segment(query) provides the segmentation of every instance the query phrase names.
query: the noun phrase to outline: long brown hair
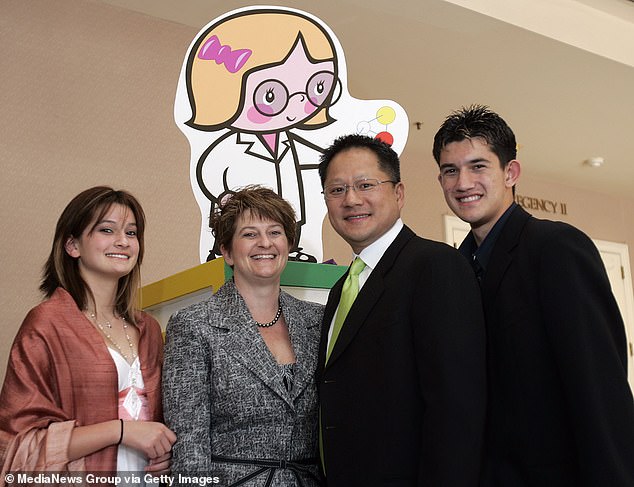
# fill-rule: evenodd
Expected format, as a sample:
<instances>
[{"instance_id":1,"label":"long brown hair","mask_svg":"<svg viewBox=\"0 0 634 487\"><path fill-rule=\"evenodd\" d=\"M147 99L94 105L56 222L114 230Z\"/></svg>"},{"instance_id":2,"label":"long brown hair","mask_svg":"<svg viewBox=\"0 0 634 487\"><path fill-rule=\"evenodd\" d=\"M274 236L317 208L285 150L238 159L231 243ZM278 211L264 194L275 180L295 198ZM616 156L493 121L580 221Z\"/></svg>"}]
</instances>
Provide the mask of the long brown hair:
<instances>
[{"instance_id":1,"label":"long brown hair","mask_svg":"<svg viewBox=\"0 0 634 487\"><path fill-rule=\"evenodd\" d=\"M137 293L141 282L140 269L144 253L144 239L145 217L142 207L136 198L126 191L113 189L106 186L98 186L83 191L72 199L63 211L57 223L51 251L43 270L43 276L39 289L48 299L59 286L66 290L73 298L80 309L86 309L89 300L95 301L92 291L81 276L78 265L78 259L70 256L65 249L65 245L69 238L79 238L90 225L89 233L93 232L95 222L99 222L108 212L115 203L128 208L134 215L139 246L138 259L132 271L119 279L114 312L135 324L135 311L137 307Z\"/></svg>"}]
</instances>

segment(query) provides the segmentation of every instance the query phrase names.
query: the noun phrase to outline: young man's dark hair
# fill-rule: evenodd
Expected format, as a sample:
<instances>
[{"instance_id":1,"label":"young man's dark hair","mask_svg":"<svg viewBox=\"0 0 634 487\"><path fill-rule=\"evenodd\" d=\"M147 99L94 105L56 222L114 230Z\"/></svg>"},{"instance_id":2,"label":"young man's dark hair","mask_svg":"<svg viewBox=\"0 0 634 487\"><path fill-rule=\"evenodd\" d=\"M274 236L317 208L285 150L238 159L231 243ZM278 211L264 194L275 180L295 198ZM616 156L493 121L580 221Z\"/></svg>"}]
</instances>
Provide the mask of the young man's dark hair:
<instances>
[{"instance_id":1,"label":"young man's dark hair","mask_svg":"<svg viewBox=\"0 0 634 487\"><path fill-rule=\"evenodd\" d=\"M453 112L447 117L434 137L433 155L438 165L440 160L440 154L444 147L453 142L459 142L466 139L482 138L487 143L491 150L499 159L503 168L511 161L517 158L517 146L515 136L508 124L497 114L484 105L472 105Z\"/></svg>"}]
</instances>

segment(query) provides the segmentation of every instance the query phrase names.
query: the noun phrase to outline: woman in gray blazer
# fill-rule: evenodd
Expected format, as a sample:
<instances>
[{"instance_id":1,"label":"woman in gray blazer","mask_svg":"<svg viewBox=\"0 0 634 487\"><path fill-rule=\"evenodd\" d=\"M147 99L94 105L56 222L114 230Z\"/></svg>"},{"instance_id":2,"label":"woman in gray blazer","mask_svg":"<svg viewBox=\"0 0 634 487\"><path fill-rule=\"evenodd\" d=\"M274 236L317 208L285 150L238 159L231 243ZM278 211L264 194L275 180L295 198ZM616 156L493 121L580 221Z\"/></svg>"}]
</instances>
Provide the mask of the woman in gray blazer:
<instances>
[{"instance_id":1,"label":"woman in gray blazer","mask_svg":"<svg viewBox=\"0 0 634 487\"><path fill-rule=\"evenodd\" d=\"M167 327L163 384L163 400L166 423L178 436L173 448L172 469L177 481L187 482L186 477L210 477L221 486L320 486L317 462L317 426L318 416L315 374L323 306L299 300L280 290L280 278L296 236L296 220L291 206L270 189L250 185L226 198L212 217L211 226L222 255L233 270L233 279L226 283L208 300L185 308L171 317Z\"/></svg>"}]
</instances>

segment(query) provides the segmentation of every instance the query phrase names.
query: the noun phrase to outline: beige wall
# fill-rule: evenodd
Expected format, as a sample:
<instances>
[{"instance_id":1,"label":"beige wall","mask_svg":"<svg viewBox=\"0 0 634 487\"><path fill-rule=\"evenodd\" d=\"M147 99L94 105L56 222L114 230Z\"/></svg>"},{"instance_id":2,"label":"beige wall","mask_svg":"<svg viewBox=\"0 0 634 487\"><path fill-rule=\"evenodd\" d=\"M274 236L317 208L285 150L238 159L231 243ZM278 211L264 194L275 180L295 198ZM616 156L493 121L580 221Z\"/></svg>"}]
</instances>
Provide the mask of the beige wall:
<instances>
[{"instance_id":1,"label":"beige wall","mask_svg":"<svg viewBox=\"0 0 634 487\"><path fill-rule=\"evenodd\" d=\"M85 0L0 0L0 162L2 173L0 251L2 256L0 306L3 312L0 330L0 379L4 374L9 346L26 312L39 301L38 287L41 267L48 253L56 220L67 201L81 190L100 183L130 190L141 199L148 217L147 251L143 269L144 283L152 282L197 264L199 211L189 185L189 146L173 122L173 100L182 60L196 29ZM568 188L564 183L541 181L531 176L530 164L526 163L519 191L523 194L567 203L568 215L562 219L580 227L594 238L628 243L632 247L634 231L629 218L634 212L634 201ZM436 180L437 170L429 151L415 153L408 147L402 156L402 172L406 187L405 222L425 238L443 239L442 215L448 212ZM350 252L324 221L325 258L333 257L340 263L346 263ZM430 133L413 129L409 137L428 137L431 144Z\"/></svg>"},{"instance_id":2,"label":"beige wall","mask_svg":"<svg viewBox=\"0 0 634 487\"><path fill-rule=\"evenodd\" d=\"M1 219L0 246L2 264L0 268L0 308L3 312L0 329L0 377L4 377L7 355L12 340L25 314L41 298L37 292L41 268L48 254L56 221L63 208L76 193L90 186L106 184L132 191L143 204L148 219L147 250L143 270L144 283L150 282L197 264L199 211L189 185L189 149L187 141L173 123L173 100L183 55L196 32L193 28L148 17L99 3L82 0L0 0L0 160L3 190L0 194Z\"/></svg>"}]
</instances>

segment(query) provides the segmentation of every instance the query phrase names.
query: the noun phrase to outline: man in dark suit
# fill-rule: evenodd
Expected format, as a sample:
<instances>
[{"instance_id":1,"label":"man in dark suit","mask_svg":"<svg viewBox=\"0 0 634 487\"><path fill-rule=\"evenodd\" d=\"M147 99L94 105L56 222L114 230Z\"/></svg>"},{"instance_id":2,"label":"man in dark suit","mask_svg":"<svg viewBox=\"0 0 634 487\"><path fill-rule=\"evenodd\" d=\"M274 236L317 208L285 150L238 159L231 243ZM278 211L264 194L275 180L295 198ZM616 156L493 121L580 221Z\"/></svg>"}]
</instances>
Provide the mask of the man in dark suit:
<instances>
[{"instance_id":1,"label":"man in dark suit","mask_svg":"<svg viewBox=\"0 0 634 487\"><path fill-rule=\"evenodd\" d=\"M419 238L401 222L400 213L404 200L404 186L400 179L398 156L388 145L366 136L353 135L340 138L325 151L319 169L331 224L362 262L354 265L331 290L325 312L317 374L320 397L322 459L328 487L404 486L476 486L479 474L486 394L485 377L484 325L477 283L467 263L451 246ZM344 320L336 318L347 300L348 282L358 281L359 292Z\"/></svg>"},{"instance_id":2,"label":"man in dark suit","mask_svg":"<svg viewBox=\"0 0 634 487\"><path fill-rule=\"evenodd\" d=\"M533 218L514 202L514 187L520 176L520 164L516 159L516 141L512 130L497 114L482 106L472 106L453 113L445 121L435 137L433 152L440 169L439 179L448 205L463 220L471 224L471 231L459 249L471 262L480 281L487 328L488 397L483 486L534 487L634 487L634 403L627 379L627 359L624 326L598 251L586 234L567 224Z\"/></svg>"}]
</instances>

